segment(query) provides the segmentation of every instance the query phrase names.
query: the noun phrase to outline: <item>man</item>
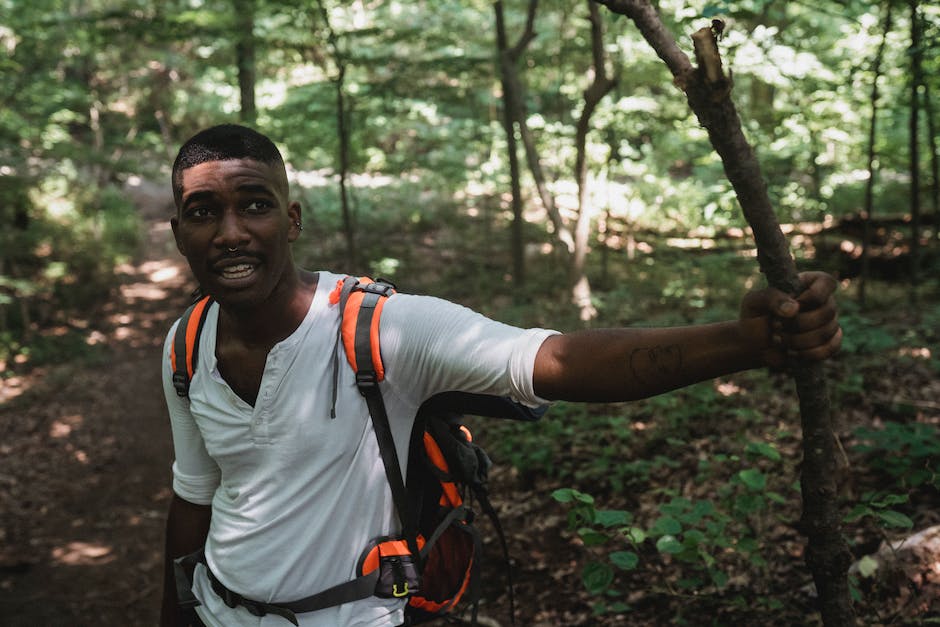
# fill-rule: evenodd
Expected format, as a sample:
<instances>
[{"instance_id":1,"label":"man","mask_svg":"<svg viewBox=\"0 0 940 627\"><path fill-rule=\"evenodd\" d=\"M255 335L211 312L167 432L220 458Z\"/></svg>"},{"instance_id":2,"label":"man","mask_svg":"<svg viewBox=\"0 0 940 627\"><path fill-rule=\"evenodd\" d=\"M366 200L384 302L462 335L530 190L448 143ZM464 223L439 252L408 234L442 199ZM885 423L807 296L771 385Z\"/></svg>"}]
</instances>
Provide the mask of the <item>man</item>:
<instances>
[{"instance_id":1,"label":"man","mask_svg":"<svg viewBox=\"0 0 940 627\"><path fill-rule=\"evenodd\" d=\"M174 494L167 521L167 563L162 624L176 624L171 559L205 546L205 562L196 567L193 584L200 620L211 626L286 624L280 616L256 617L242 603L229 607L212 588L213 581L249 600L273 604L302 598L354 578L357 556L371 539L397 533L397 518L366 404L344 359L337 359L339 312L328 296L341 276L296 268L289 245L302 233L302 206L291 200L283 160L268 138L242 126L222 125L199 133L183 145L172 170L177 214L171 221L176 242L203 291L215 297L205 323L188 399L176 396L168 359L173 332L169 333L164 358L164 385L175 445ZM406 459L412 418L422 402L439 391L454 390L509 396L532 407L554 400L612 401L638 399L739 370L783 363L788 355L819 361L837 352L841 339L833 295L837 283L824 273L801 274L804 291L796 300L770 288L745 295L740 320L682 328L597 330L563 334L541 329L518 329L489 320L465 308L431 297L396 294L387 301L381 319L381 347L387 375L381 386L400 459ZM370 598L296 616L302 626L390 626L401 624L403 600Z\"/></svg>"}]
</instances>

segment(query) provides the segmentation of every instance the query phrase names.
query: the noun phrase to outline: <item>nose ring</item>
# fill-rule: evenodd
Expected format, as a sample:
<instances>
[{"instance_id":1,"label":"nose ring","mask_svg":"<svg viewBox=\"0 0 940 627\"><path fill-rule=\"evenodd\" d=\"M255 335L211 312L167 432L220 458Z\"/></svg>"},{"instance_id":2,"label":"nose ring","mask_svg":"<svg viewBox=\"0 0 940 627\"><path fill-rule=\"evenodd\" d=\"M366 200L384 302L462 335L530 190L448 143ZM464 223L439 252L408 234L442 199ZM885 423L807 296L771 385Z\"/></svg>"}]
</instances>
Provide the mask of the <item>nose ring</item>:
<instances>
[{"instance_id":1,"label":"nose ring","mask_svg":"<svg viewBox=\"0 0 940 627\"><path fill-rule=\"evenodd\" d=\"M238 248L236 247L229 247L227 248L228 252L229 252L233 253L238 251Z\"/></svg>"}]
</instances>

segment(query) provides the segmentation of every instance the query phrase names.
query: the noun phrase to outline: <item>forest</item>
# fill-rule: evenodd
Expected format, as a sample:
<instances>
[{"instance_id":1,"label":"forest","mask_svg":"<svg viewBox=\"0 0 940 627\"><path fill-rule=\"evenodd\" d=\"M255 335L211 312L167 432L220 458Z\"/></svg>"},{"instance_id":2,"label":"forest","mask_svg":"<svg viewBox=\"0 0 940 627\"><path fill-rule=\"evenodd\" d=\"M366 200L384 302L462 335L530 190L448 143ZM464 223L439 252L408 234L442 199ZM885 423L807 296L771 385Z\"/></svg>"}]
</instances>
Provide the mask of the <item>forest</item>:
<instances>
[{"instance_id":1,"label":"forest","mask_svg":"<svg viewBox=\"0 0 940 627\"><path fill-rule=\"evenodd\" d=\"M227 121L253 126L275 140L287 163L292 195L302 203L305 229L292 250L301 267L388 278L403 292L439 295L512 325L558 329L688 325L736 318L743 293L769 285L793 293L798 271L822 270L838 278L842 350L826 363L742 372L638 402L607 404L555 403L537 424L469 418L475 436L493 460L489 487L508 541L514 587L510 596L495 530L484 522L485 572L479 624L560 625L940 625L940 136L936 89L940 89L940 5L926 0L61 0L0 0L0 623L6 625L155 625L162 587L163 533L173 453L160 378L162 340L196 288L172 240L170 167L180 144L202 128Z\"/></svg>"}]
</instances>

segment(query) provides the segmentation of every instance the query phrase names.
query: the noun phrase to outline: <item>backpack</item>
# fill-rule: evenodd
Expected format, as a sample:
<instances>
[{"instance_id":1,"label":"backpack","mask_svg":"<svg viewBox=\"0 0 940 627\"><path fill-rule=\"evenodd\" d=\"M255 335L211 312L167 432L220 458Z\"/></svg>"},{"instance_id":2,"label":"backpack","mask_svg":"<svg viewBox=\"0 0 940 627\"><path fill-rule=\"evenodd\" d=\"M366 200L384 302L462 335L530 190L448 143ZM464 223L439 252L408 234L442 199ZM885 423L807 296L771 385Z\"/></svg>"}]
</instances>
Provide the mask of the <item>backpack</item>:
<instances>
[{"instance_id":1,"label":"backpack","mask_svg":"<svg viewBox=\"0 0 940 627\"><path fill-rule=\"evenodd\" d=\"M404 625L417 625L451 613L460 601L468 599L472 609L472 622L476 625L482 556L481 536L473 523L478 509L491 519L505 557L511 619L514 623L515 605L506 539L487 492L488 471L492 464L484 450L474 443L469 429L461 422L464 414L532 421L540 418L544 410L530 408L506 398L460 392L439 393L421 405L415 417L409 445L407 486L404 481L379 385L385 375L379 343L379 324L382 308L396 288L388 281L345 277L330 294L330 302L341 307L340 339L347 361L355 372L357 387L366 400L402 530L400 536L375 538L363 551L357 565L357 578L297 601L274 605L248 600L228 590L206 569L213 587L227 604L240 603L255 614L276 613L297 625L295 614L320 609L372 596L407 599ZM171 348L173 383L178 395L186 397L197 359L199 336L212 300L208 296L191 305L181 318ZM186 572L204 558L200 552L177 560L177 586L181 605L191 607L198 603L189 589ZM334 416L338 367L334 367Z\"/></svg>"}]
</instances>

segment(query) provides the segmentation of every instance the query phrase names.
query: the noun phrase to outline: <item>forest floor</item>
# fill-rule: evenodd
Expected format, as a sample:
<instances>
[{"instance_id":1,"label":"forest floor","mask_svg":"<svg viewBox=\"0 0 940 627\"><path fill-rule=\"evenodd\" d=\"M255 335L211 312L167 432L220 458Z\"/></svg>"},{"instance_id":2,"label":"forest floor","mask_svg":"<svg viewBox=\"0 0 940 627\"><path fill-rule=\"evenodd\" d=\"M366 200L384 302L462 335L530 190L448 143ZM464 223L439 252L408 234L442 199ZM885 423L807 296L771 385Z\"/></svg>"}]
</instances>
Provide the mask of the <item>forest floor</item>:
<instances>
[{"instance_id":1,"label":"forest floor","mask_svg":"<svg viewBox=\"0 0 940 627\"><path fill-rule=\"evenodd\" d=\"M187 302L188 272L172 245L168 224L154 221L149 224L145 259L121 269L114 296L92 323L74 322L93 346L83 357L52 363L0 380L0 623L6 627L155 625L162 582L164 516L170 497L171 441L160 381L160 354L165 331ZM519 475L503 464L494 474L494 493L514 559L518 625L676 625L677 605L687 605L682 624L816 624L799 535L791 527L773 531L783 561L771 561L762 571L764 589L773 589L789 610L777 608L772 622L753 607L720 612L713 600L703 604L670 586L651 583L654 577L667 584L675 574L667 562L653 562L626 580L633 614L596 616L580 578L586 549L567 524L567 511L549 497L553 490L567 486L566 480ZM908 411L906 420L940 421L940 386L929 362L891 359L872 364L864 374L865 395L856 393L842 419L854 425L874 424L899 397L927 400ZM483 604L482 614L508 625L497 546L490 535L487 541L491 578L486 587L492 602ZM926 500L905 509L919 528L938 523L936 490ZM878 533L856 529L853 546L878 547ZM697 467L701 452L689 447L688 458L675 460L680 466ZM777 396L762 398L760 403L786 405L789 390L781 389ZM849 377L848 366L836 366L836 377ZM793 522L799 513L790 510L787 517Z\"/></svg>"}]
</instances>

